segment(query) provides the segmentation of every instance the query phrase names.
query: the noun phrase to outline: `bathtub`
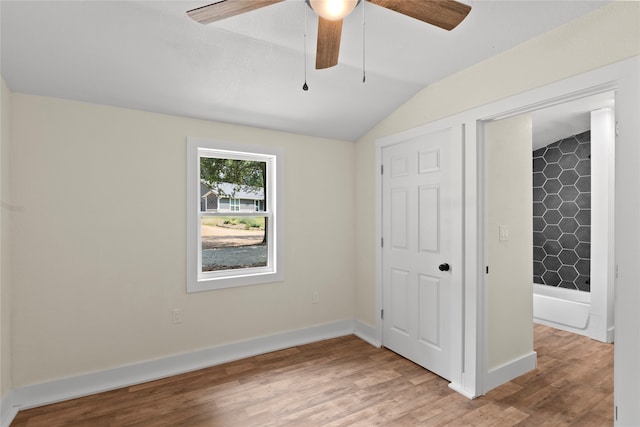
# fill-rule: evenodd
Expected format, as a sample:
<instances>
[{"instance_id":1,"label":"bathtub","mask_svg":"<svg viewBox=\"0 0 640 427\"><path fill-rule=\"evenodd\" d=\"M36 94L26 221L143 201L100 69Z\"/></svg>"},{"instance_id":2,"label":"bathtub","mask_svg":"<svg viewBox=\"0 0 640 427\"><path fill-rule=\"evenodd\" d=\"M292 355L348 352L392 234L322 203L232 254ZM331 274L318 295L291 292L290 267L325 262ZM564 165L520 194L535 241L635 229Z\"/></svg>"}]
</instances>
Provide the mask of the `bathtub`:
<instances>
[{"instance_id":1,"label":"bathtub","mask_svg":"<svg viewBox=\"0 0 640 427\"><path fill-rule=\"evenodd\" d=\"M533 310L534 322L571 332L589 336L590 301L591 295L587 292L542 285L533 283Z\"/></svg>"}]
</instances>

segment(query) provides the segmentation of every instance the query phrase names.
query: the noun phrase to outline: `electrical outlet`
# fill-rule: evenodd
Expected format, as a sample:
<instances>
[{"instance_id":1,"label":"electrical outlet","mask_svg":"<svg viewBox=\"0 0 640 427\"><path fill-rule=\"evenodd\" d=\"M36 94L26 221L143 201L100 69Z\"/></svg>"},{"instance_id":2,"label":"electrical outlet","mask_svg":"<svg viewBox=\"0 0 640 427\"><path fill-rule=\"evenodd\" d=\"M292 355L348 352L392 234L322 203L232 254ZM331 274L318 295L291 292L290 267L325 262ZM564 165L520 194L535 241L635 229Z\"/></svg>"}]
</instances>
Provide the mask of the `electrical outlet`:
<instances>
[{"instance_id":1,"label":"electrical outlet","mask_svg":"<svg viewBox=\"0 0 640 427\"><path fill-rule=\"evenodd\" d=\"M173 309L172 314L172 323L174 324L178 324L183 322L183 316L182 309Z\"/></svg>"},{"instance_id":2,"label":"electrical outlet","mask_svg":"<svg viewBox=\"0 0 640 427\"><path fill-rule=\"evenodd\" d=\"M312 302L313 304L317 304L319 301L319 293L318 291L314 291L312 294Z\"/></svg>"}]
</instances>

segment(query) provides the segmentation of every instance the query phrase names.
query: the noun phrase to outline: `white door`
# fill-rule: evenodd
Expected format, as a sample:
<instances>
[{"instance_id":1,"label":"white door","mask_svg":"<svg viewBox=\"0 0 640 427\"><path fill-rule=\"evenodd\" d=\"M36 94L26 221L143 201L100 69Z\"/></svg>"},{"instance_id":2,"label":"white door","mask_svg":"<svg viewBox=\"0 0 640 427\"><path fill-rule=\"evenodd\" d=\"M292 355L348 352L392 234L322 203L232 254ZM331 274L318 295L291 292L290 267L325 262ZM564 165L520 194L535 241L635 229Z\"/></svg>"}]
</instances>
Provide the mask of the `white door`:
<instances>
[{"instance_id":1,"label":"white door","mask_svg":"<svg viewBox=\"0 0 640 427\"><path fill-rule=\"evenodd\" d=\"M452 361L450 335L452 304L452 295L453 277L461 277L462 191L460 178L462 161L461 150L462 134L460 130L449 129L444 131L419 136L382 149L382 232L383 342L384 346L447 379L451 377Z\"/></svg>"}]
</instances>

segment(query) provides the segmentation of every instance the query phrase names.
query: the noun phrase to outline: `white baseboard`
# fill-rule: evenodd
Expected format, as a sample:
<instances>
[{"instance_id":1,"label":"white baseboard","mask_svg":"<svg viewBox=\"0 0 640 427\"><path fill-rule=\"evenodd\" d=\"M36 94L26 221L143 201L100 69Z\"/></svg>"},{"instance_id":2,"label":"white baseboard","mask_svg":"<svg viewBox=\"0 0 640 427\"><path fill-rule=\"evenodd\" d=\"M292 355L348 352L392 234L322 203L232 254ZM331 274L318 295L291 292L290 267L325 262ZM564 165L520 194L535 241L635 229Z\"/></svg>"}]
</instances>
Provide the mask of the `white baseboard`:
<instances>
[{"instance_id":1,"label":"white baseboard","mask_svg":"<svg viewBox=\"0 0 640 427\"><path fill-rule=\"evenodd\" d=\"M452 382L447 386L451 389L468 398L472 400L478 397L480 397L474 393L467 390L458 384Z\"/></svg>"},{"instance_id":2,"label":"white baseboard","mask_svg":"<svg viewBox=\"0 0 640 427\"><path fill-rule=\"evenodd\" d=\"M11 390L1 399L0 404L0 427L8 427L11 423L17 414L19 409L15 404L15 399L14 392L15 391Z\"/></svg>"},{"instance_id":3,"label":"white baseboard","mask_svg":"<svg viewBox=\"0 0 640 427\"><path fill-rule=\"evenodd\" d=\"M12 390L2 401L2 427L8 426L19 410L31 408L155 380L265 353L337 337L354 334L354 320L345 320L337 322L300 329L185 353L100 371L27 386ZM5 399L7 407L5 412Z\"/></svg>"},{"instance_id":4,"label":"white baseboard","mask_svg":"<svg viewBox=\"0 0 640 427\"><path fill-rule=\"evenodd\" d=\"M532 351L532 352L492 369L488 373L485 382L485 393L507 382L536 368L537 364L537 353Z\"/></svg>"},{"instance_id":5,"label":"white baseboard","mask_svg":"<svg viewBox=\"0 0 640 427\"><path fill-rule=\"evenodd\" d=\"M377 336L376 329L369 325L358 320L354 321L354 334L358 337L372 345L379 348L381 345L380 339Z\"/></svg>"}]
</instances>

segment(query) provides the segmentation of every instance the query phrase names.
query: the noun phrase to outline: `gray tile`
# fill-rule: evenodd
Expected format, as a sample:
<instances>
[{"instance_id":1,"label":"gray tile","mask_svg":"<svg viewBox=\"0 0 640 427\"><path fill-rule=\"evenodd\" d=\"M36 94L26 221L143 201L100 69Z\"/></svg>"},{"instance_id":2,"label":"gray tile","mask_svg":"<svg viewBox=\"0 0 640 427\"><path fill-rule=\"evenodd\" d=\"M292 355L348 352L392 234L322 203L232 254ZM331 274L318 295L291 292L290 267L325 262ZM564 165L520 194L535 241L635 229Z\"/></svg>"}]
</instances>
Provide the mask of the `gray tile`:
<instances>
[{"instance_id":1,"label":"gray tile","mask_svg":"<svg viewBox=\"0 0 640 427\"><path fill-rule=\"evenodd\" d=\"M574 250L568 249L563 249L559 255L559 258L563 265L573 266L578 260L579 259Z\"/></svg>"},{"instance_id":2,"label":"gray tile","mask_svg":"<svg viewBox=\"0 0 640 427\"><path fill-rule=\"evenodd\" d=\"M590 149L590 143L581 143L577 148L575 152L579 159L589 159L591 154Z\"/></svg>"},{"instance_id":3,"label":"gray tile","mask_svg":"<svg viewBox=\"0 0 640 427\"><path fill-rule=\"evenodd\" d=\"M548 240L544 243L543 248L547 254L552 255L558 255L561 251L561 246L557 241L549 240Z\"/></svg>"},{"instance_id":4,"label":"gray tile","mask_svg":"<svg viewBox=\"0 0 640 427\"><path fill-rule=\"evenodd\" d=\"M560 165L557 163L550 163L552 164L547 164L542 171L546 178L549 179L558 178L561 173L562 173L562 169Z\"/></svg>"},{"instance_id":5,"label":"gray tile","mask_svg":"<svg viewBox=\"0 0 640 427\"><path fill-rule=\"evenodd\" d=\"M563 218L558 225L563 232L567 233L571 233L575 232L579 226L577 222L574 218Z\"/></svg>"},{"instance_id":6,"label":"gray tile","mask_svg":"<svg viewBox=\"0 0 640 427\"><path fill-rule=\"evenodd\" d=\"M562 152L557 148L551 146L554 144L547 146L547 150L544 156L547 163L558 162L561 156L562 156Z\"/></svg>"},{"instance_id":7,"label":"gray tile","mask_svg":"<svg viewBox=\"0 0 640 427\"><path fill-rule=\"evenodd\" d=\"M586 275L579 275L574 281L574 282L576 286L579 290L589 292L590 290L590 277Z\"/></svg>"},{"instance_id":8,"label":"gray tile","mask_svg":"<svg viewBox=\"0 0 640 427\"><path fill-rule=\"evenodd\" d=\"M580 258L587 259L591 258L590 257L590 243L584 242L582 242L577 245L575 249L577 254Z\"/></svg>"},{"instance_id":9,"label":"gray tile","mask_svg":"<svg viewBox=\"0 0 640 427\"><path fill-rule=\"evenodd\" d=\"M562 202L561 198L556 194L549 194L544 198L543 202L544 206L548 209L555 209L559 208Z\"/></svg>"},{"instance_id":10,"label":"gray tile","mask_svg":"<svg viewBox=\"0 0 640 427\"><path fill-rule=\"evenodd\" d=\"M579 193L578 189L575 186L571 185L564 185L560 190L558 194L563 201L574 201L578 197Z\"/></svg>"},{"instance_id":11,"label":"gray tile","mask_svg":"<svg viewBox=\"0 0 640 427\"><path fill-rule=\"evenodd\" d=\"M572 250L576 248L579 243L579 242L575 235L571 233L564 233L558 240L560 244L563 249L570 249ZM574 261L570 263L566 262L564 263L571 264L575 263L576 262ZM578 258L577 254L575 258Z\"/></svg>"},{"instance_id":12,"label":"gray tile","mask_svg":"<svg viewBox=\"0 0 640 427\"><path fill-rule=\"evenodd\" d=\"M591 193L589 192L587 193L580 193L575 199L576 203L580 209L590 209L591 207Z\"/></svg>"},{"instance_id":13,"label":"gray tile","mask_svg":"<svg viewBox=\"0 0 640 427\"><path fill-rule=\"evenodd\" d=\"M533 159L533 171L536 172L541 172L544 168L546 166L546 162L543 157L538 157Z\"/></svg>"},{"instance_id":14,"label":"gray tile","mask_svg":"<svg viewBox=\"0 0 640 427\"><path fill-rule=\"evenodd\" d=\"M534 151L532 156L534 189L533 188L534 217L533 221L534 235L534 280L549 285L590 291L590 207L591 203L590 186L591 163L590 156L590 130L581 134L560 140ZM554 275L556 271L561 277Z\"/></svg>"},{"instance_id":15,"label":"gray tile","mask_svg":"<svg viewBox=\"0 0 640 427\"><path fill-rule=\"evenodd\" d=\"M548 271L543 274L542 278L545 284L551 286L558 286L561 280L559 275L555 272L551 271Z\"/></svg>"},{"instance_id":16,"label":"gray tile","mask_svg":"<svg viewBox=\"0 0 640 427\"><path fill-rule=\"evenodd\" d=\"M547 147L546 146L533 151L533 156L534 158L539 157L543 157L546 151Z\"/></svg>"},{"instance_id":17,"label":"gray tile","mask_svg":"<svg viewBox=\"0 0 640 427\"><path fill-rule=\"evenodd\" d=\"M558 224L562 218L562 216L558 210L548 210L544 213L543 217L546 223L549 224Z\"/></svg>"},{"instance_id":18,"label":"gray tile","mask_svg":"<svg viewBox=\"0 0 640 427\"><path fill-rule=\"evenodd\" d=\"M563 265L558 271L558 273L562 279L564 281L568 281L573 282L578 275L576 269L572 266L567 265Z\"/></svg>"},{"instance_id":19,"label":"gray tile","mask_svg":"<svg viewBox=\"0 0 640 427\"><path fill-rule=\"evenodd\" d=\"M570 169L574 169L578 163L579 160L577 156L573 153L567 153L569 154L564 154L559 161L558 164L562 169L566 170Z\"/></svg>"},{"instance_id":20,"label":"gray tile","mask_svg":"<svg viewBox=\"0 0 640 427\"><path fill-rule=\"evenodd\" d=\"M580 275L589 276L590 274L590 260L588 260L580 259L580 260L576 262L575 267Z\"/></svg>"},{"instance_id":21,"label":"gray tile","mask_svg":"<svg viewBox=\"0 0 640 427\"><path fill-rule=\"evenodd\" d=\"M579 241L582 242L590 242L590 226L581 226L576 230L575 234Z\"/></svg>"},{"instance_id":22,"label":"gray tile","mask_svg":"<svg viewBox=\"0 0 640 427\"><path fill-rule=\"evenodd\" d=\"M576 172L581 176L584 176L591 175L591 163L590 159L583 159L585 160L580 160L577 164L575 168Z\"/></svg>"},{"instance_id":23,"label":"gray tile","mask_svg":"<svg viewBox=\"0 0 640 427\"><path fill-rule=\"evenodd\" d=\"M573 170L572 169L570 170L565 170L560 174L559 178L560 182L564 185L574 185L578 179L579 177L577 173Z\"/></svg>"},{"instance_id":24,"label":"gray tile","mask_svg":"<svg viewBox=\"0 0 640 427\"><path fill-rule=\"evenodd\" d=\"M549 194L558 192L562 186L561 182L557 179L548 179L543 185L544 190Z\"/></svg>"},{"instance_id":25,"label":"gray tile","mask_svg":"<svg viewBox=\"0 0 640 427\"><path fill-rule=\"evenodd\" d=\"M581 225L590 225L591 223L591 210L583 209L579 211L575 217L576 221Z\"/></svg>"},{"instance_id":26,"label":"gray tile","mask_svg":"<svg viewBox=\"0 0 640 427\"><path fill-rule=\"evenodd\" d=\"M553 240L558 240L558 238L562 235L562 231L558 225L548 225L544 228L543 233L546 239Z\"/></svg>"},{"instance_id":27,"label":"gray tile","mask_svg":"<svg viewBox=\"0 0 640 427\"><path fill-rule=\"evenodd\" d=\"M573 153L576 149L578 146L578 140L572 136L573 137L566 138L561 141L559 145L560 151L563 153Z\"/></svg>"},{"instance_id":28,"label":"gray tile","mask_svg":"<svg viewBox=\"0 0 640 427\"><path fill-rule=\"evenodd\" d=\"M573 217L578 213L579 209L576 203L574 202L564 202L560 205L559 209L560 213L566 218L569 217L569 218Z\"/></svg>"},{"instance_id":29,"label":"gray tile","mask_svg":"<svg viewBox=\"0 0 640 427\"><path fill-rule=\"evenodd\" d=\"M575 184L577 189L582 193L591 191L591 177L589 176L584 176L577 179Z\"/></svg>"},{"instance_id":30,"label":"gray tile","mask_svg":"<svg viewBox=\"0 0 640 427\"><path fill-rule=\"evenodd\" d=\"M560 260L557 256L549 255L544 258L544 259L541 264L546 270L551 271L556 271L562 266L562 262ZM543 273L541 275L545 273L543 271Z\"/></svg>"}]
</instances>

